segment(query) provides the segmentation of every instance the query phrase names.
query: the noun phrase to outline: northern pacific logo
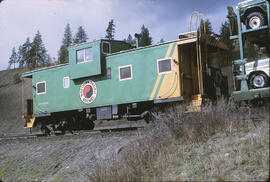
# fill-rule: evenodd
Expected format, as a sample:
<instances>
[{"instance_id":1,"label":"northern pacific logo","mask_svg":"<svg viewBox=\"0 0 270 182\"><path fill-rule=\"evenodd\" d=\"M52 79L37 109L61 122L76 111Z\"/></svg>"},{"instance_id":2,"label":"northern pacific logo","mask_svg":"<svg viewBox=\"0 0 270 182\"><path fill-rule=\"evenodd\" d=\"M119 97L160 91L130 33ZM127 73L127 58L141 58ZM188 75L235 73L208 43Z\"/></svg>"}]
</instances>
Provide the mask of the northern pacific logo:
<instances>
[{"instance_id":1,"label":"northern pacific logo","mask_svg":"<svg viewBox=\"0 0 270 182\"><path fill-rule=\"evenodd\" d=\"M80 97L83 103L88 104L92 103L96 98L97 94L97 88L95 82L94 82L91 80L88 80L84 81L80 87L80 93L79 91Z\"/></svg>"}]
</instances>

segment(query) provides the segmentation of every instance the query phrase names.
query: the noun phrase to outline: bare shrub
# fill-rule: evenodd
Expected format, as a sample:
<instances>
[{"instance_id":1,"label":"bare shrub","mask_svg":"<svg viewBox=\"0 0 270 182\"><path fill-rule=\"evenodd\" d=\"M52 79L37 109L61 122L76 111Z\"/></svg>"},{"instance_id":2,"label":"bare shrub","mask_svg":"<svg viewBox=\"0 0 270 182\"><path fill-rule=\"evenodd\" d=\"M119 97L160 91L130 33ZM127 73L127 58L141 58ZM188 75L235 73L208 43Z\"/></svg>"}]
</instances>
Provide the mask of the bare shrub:
<instances>
[{"instance_id":1,"label":"bare shrub","mask_svg":"<svg viewBox=\"0 0 270 182\"><path fill-rule=\"evenodd\" d=\"M177 139L180 138L187 141L197 142L207 138L212 135L219 131L224 131L229 133L235 130L239 129L243 129L247 128L246 121L251 120L252 112L251 108L247 107L239 108L233 101L220 100L214 105L211 103L207 103L203 106L199 112L185 112L185 106L181 105L170 107L168 109L165 113L165 117L161 118L159 122L160 123L164 122L167 126L172 136L173 136Z\"/></svg>"},{"instance_id":2,"label":"bare shrub","mask_svg":"<svg viewBox=\"0 0 270 182\"><path fill-rule=\"evenodd\" d=\"M230 136L241 131L245 133L252 129L254 129L261 120L266 120L269 122L267 112L268 107L262 108L239 107L232 101L219 100L216 104L209 103L205 104L199 112L185 112L185 105L172 105L165 110L165 114L157 112L155 114L157 118L154 124L147 126L145 130L138 133L140 138L124 147L124 150L105 163L99 163L96 171L91 180L100 182L103 181L151 181L155 179L159 181L167 181L163 177L168 175L163 172L167 170L166 160L172 163L181 159L181 165L180 169L186 170L186 165L192 167L198 165L202 166L204 173L198 173L205 180L209 179L223 180L228 174L228 170L222 168L225 159L217 153L213 159L210 157L210 162L200 162L195 165L193 160L202 154L202 159L207 158L204 153L209 152L204 150L213 150L202 146L202 152L197 153L195 145L199 146L205 142L215 134L222 133L226 136ZM246 151L252 148L251 144L247 147L239 143L240 149L235 152L236 157L243 156L243 160L247 162L249 154ZM255 158L253 161L261 165L266 165L255 155L262 155L255 152L249 153ZM167 180L189 180L187 176L183 175L179 177L170 178ZM225 162L229 169L230 165L234 166L235 163L232 158L229 163ZM195 157L185 150L195 150ZM179 166L179 161L174 165ZM198 180L202 178L196 178L192 180ZM201 170L194 169L196 172ZM193 174L193 170L190 172Z\"/></svg>"},{"instance_id":3,"label":"bare shrub","mask_svg":"<svg viewBox=\"0 0 270 182\"><path fill-rule=\"evenodd\" d=\"M91 178L91 180L99 182L108 181L148 181L149 176L153 177L156 176L161 176L162 172L160 167L155 165L155 161L158 155L165 151L163 150L173 141L169 139L173 138L172 137L169 132L168 127L164 123L160 123L154 127L148 127L146 130L139 133L140 138L134 142L127 145L120 155L113 156L109 163L100 163L96 164L97 168L96 172Z\"/></svg>"}]
</instances>

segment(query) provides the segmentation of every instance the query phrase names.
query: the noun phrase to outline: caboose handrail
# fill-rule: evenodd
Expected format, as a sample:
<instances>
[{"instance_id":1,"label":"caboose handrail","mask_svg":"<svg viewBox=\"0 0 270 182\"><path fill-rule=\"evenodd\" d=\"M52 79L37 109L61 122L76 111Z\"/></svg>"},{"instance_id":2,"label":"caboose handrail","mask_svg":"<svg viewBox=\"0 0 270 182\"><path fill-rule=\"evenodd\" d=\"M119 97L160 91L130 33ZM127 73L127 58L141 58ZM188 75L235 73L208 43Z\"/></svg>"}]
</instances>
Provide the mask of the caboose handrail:
<instances>
[{"instance_id":1,"label":"caboose handrail","mask_svg":"<svg viewBox=\"0 0 270 182\"><path fill-rule=\"evenodd\" d=\"M196 20L196 31L198 31L198 27L199 27L199 31L201 35L201 15L203 18L203 32L206 33L206 23L205 25L206 20L206 16L203 14L197 11L194 11L191 16L190 23L190 32L192 32L192 28L193 18L194 15L197 15Z\"/></svg>"}]
</instances>

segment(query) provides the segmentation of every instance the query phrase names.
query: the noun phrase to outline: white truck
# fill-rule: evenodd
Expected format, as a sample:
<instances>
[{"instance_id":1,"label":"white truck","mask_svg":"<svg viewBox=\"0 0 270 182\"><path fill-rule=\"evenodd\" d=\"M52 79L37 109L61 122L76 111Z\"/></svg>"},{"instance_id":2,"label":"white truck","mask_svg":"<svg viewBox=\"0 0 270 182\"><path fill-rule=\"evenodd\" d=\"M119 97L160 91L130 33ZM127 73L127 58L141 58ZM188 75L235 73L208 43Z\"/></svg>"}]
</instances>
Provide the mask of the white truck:
<instances>
[{"instance_id":1,"label":"white truck","mask_svg":"<svg viewBox=\"0 0 270 182\"><path fill-rule=\"evenodd\" d=\"M270 62L270 58L265 58L267 59L262 59L246 63L245 66L245 71L248 76L248 83L250 87L255 88L261 88L268 87L269 85L269 79L270 77L269 72L270 66L269 68Z\"/></svg>"}]
</instances>

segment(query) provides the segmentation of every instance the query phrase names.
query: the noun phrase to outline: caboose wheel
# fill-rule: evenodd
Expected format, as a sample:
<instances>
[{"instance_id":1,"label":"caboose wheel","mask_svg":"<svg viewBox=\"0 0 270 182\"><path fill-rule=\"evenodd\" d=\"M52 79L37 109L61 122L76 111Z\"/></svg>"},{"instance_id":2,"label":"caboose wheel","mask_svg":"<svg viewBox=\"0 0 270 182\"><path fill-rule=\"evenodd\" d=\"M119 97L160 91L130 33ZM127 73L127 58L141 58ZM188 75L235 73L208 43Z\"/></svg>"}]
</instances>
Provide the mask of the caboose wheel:
<instances>
[{"instance_id":1,"label":"caboose wheel","mask_svg":"<svg viewBox=\"0 0 270 182\"><path fill-rule=\"evenodd\" d=\"M144 119L146 123L149 123L150 121L154 121L155 118L151 112L147 111L142 114L142 118Z\"/></svg>"},{"instance_id":2,"label":"caboose wheel","mask_svg":"<svg viewBox=\"0 0 270 182\"><path fill-rule=\"evenodd\" d=\"M95 124L92 120L86 119L82 120L81 119L81 123L80 130L93 130L95 126Z\"/></svg>"},{"instance_id":3,"label":"caboose wheel","mask_svg":"<svg viewBox=\"0 0 270 182\"><path fill-rule=\"evenodd\" d=\"M89 126L89 130L93 130L95 126L95 123L92 121L90 121Z\"/></svg>"},{"instance_id":4,"label":"caboose wheel","mask_svg":"<svg viewBox=\"0 0 270 182\"><path fill-rule=\"evenodd\" d=\"M50 135L50 131L46 126L42 126L41 129L42 134L45 135Z\"/></svg>"}]
</instances>

